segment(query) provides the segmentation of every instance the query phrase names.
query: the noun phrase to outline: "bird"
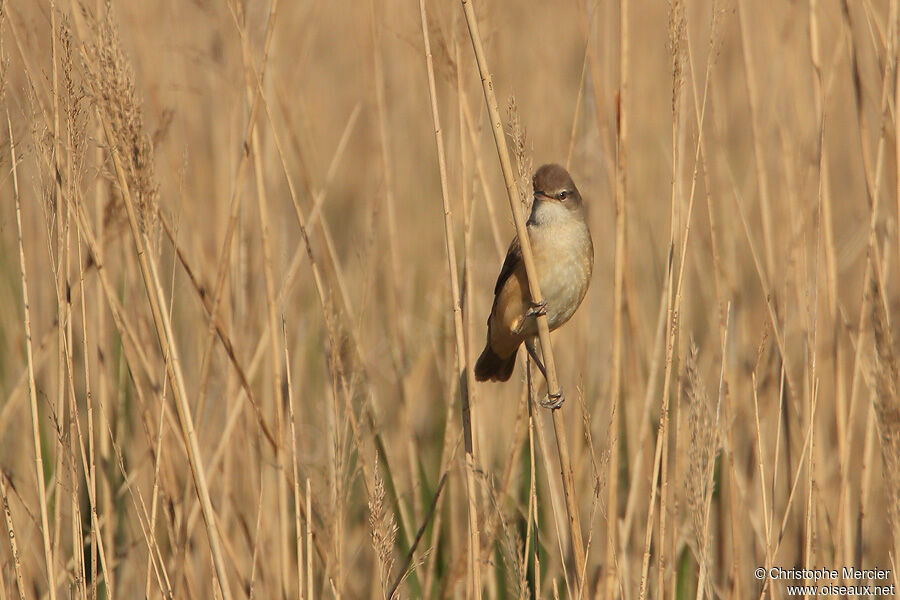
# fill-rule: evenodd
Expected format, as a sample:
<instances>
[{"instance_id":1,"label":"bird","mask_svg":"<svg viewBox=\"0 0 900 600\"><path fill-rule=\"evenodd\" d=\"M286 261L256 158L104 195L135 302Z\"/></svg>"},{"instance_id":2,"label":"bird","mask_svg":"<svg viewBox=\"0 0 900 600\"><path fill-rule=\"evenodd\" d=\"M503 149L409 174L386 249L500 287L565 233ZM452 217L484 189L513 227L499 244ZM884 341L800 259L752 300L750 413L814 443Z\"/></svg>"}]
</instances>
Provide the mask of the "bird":
<instances>
[{"instance_id":1,"label":"bird","mask_svg":"<svg viewBox=\"0 0 900 600\"><path fill-rule=\"evenodd\" d=\"M532 179L533 201L526 227L537 273L542 303L532 302L519 239L515 236L510 245L495 285L493 305L487 323L487 337L485 347L475 365L475 378L479 381L507 381L513 372L519 347L524 342L529 353L546 378L545 369L535 353L533 340L537 333L537 317L546 314L551 332L565 324L579 307L588 290L592 275L594 254L593 243L587 222L583 198L567 170L558 164L545 164L537 169Z\"/></svg>"}]
</instances>

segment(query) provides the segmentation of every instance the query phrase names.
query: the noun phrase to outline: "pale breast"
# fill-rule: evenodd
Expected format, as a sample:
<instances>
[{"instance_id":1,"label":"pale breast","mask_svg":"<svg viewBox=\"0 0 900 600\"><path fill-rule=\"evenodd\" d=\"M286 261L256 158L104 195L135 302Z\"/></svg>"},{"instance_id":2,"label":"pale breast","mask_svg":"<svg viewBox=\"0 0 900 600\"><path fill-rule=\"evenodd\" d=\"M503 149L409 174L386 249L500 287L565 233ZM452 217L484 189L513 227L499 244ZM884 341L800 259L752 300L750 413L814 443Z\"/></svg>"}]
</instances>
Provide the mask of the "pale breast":
<instances>
[{"instance_id":1,"label":"pale breast","mask_svg":"<svg viewBox=\"0 0 900 600\"><path fill-rule=\"evenodd\" d=\"M593 247L589 231L583 221L573 219L569 222L528 228L532 240L541 293L547 304L548 321L551 329L556 329L569 320L580 304L588 289L592 273L593 261Z\"/></svg>"}]
</instances>

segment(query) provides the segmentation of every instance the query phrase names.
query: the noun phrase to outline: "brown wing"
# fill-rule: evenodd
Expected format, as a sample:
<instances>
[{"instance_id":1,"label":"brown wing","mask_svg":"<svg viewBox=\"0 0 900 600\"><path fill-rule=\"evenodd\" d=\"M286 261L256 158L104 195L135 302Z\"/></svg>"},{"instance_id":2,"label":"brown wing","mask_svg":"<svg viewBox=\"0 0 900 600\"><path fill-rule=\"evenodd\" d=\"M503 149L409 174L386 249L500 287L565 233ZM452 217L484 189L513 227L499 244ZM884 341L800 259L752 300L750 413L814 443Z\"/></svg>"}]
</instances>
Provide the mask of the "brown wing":
<instances>
[{"instance_id":1,"label":"brown wing","mask_svg":"<svg viewBox=\"0 0 900 600\"><path fill-rule=\"evenodd\" d=\"M517 236L511 242L506 256L496 283L494 292L495 296L499 293L505 283L514 272L522 261L521 247Z\"/></svg>"},{"instance_id":2,"label":"brown wing","mask_svg":"<svg viewBox=\"0 0 900 600\"><path fill-rule=\"evenodd\" d=\"M509 248L495 287L495 295L490 316L488 320L488 344L493 352L504 359L514 354L522 340L521 321L526 309L527 283L520 247L518 239L514 239Z\"/></svg>"}]
</instances>

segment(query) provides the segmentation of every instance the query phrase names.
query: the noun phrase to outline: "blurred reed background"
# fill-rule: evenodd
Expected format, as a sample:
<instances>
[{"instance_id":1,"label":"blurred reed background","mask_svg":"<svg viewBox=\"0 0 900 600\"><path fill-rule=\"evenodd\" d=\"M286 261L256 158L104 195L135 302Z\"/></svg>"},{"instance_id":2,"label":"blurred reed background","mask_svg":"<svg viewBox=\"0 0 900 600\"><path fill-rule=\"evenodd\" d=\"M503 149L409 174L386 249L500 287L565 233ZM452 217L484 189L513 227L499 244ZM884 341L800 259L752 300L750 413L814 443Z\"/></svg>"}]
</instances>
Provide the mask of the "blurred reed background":
<instances>
[{"instance_id":1,"label":"blurred reed background","mask_svg":"<svg viewBox=\"0 0 900 600\"><path fill-rule=\"evenodd\" d=\"M514 231L462 3L426 2L461 296L452 299L420 8L416 2L5 1L0 22L3 116L0 187L0 487L9 539L0 544L0 598L387 598L590 598L785 597L785 582L756 579L756 567L893 568L900 534L900 403L893 327L898 311L898 9L896 0L753 3L748 0L476 2L474 6L525 203L532 169L548 161L567 165L587 202L596 255L592 287L574 319L552 336L566 403L562 410L575 490L563 490L548 410L530 406L522 365L507 384L479 384L469 391L474 454L467 485L458 355L471 363L481 348L496 275ZM575 494L586 553L584 573L578 573L563 493ZM465 346L458 349L452 320L454 301L461 303Z\"/></svg>"}]
</instances>

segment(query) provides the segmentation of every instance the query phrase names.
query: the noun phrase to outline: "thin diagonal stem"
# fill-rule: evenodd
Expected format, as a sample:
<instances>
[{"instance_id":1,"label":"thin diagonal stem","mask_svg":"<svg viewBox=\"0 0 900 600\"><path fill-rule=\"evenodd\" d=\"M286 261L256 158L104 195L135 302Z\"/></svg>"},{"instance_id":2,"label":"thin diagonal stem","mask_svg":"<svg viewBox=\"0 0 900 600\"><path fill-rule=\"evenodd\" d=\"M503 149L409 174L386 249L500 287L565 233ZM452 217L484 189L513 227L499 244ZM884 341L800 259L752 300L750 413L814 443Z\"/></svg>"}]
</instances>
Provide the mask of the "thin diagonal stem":
<instances>
[{"instance_id":1,"label":"thin diagonal stem","mask_svg":"<svg viewBox=\"0 0 900 600\"><path fill-rule=\"evenodd\" d=\"M543 300L539 287L535 264L517 189L516 178L511 165L491 76L487 63L472 0L461 0L481 78L492 129L505 182L509 202L522 252L523 261L526 269L530 294L533 302L538 304ZM580 578L585 566L585 557L575 492L573 474L564 423L560 412L554 408L552 415L557 444L570 533L570 539L575 560L577 588L581 585ZM561 395L551 343L547 315L539 315L537 319L538 330L547 378L549 397L557 397Z\"/></svg>"}]
</instances>

